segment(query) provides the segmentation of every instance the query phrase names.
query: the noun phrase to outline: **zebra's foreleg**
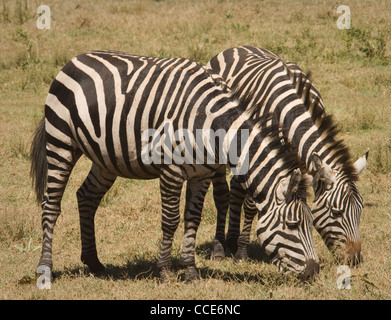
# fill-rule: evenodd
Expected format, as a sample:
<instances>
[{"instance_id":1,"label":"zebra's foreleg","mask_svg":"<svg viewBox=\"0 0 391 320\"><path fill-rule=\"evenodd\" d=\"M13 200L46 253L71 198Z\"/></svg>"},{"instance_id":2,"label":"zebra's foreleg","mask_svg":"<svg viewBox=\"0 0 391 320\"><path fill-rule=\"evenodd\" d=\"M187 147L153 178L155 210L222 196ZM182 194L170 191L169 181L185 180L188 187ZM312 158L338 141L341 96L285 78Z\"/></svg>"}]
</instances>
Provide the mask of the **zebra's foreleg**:
<instances>
[{"instance_id":1,"label":"zebra's foreleg","mask_svg":"<svg viewBox=\"0 0 391 320\"><path fill-rule=\"evenodd\" d=\"M238 247L237 243L240 232L240 228L241 212L244 200L246 196L245 191L237 180L233 177L230 182L230 186L231 186L230 190L229 211L229 223L227 235L227 246L231 252L232 255L235 255Z\"/></svg>"},{"instance_id":2,"label":"zebra's foreleg","mask_svg":"<svg viewBox=\"0 0 391 320\"><path fill-rule=\"evenodd\" d=\"M195 265L195 249L196 235L201 219L201 215L204 202L204 198L212 179L208 177L200 180L190 180L187 182L186 197L186 201L184 217L185 231L180 261L181 265L186 266L186 277L185 281L188 282L199 280L199 273Z\"/></svg>"},{"instance_id":3,"label":"zebra's foreleg","mask_svg":"<svg viewBox=\"0 0 391 320\"><path fill-rule=\"evenodd\" d=\"M180 220L180 216L179 207L181 191L183 183L183 176L179 168L174 166L168 166L161 169L160 178L160 187L162 207L162 220L161 222L163 234L163 239L161 245L159 258L157 264L160 271L160 277L161 281L165 281L170 275L172 263L171 258L172 241Z\"/></svg>"},{"instance_id":4,"label":"zebra's foreleg","mask_svg":"<svg viewBox=\"0 0 391 320\"><path fill-rule=\"evenodd\" d=\"M217 211L217 216L216 233L215 238L213 244L212 254L212 258L215 259L220 260L225 258L225 235L226 217L229 204L230 197L228 184L226 180L226 170L225 166L223 166L217 170L215 175L212 180L213 182L213 193L214 201Z\"/></svg>"},{"instance_id":5,"label":"zebra's foreleg","mask_svg":"<svg viewBox=\"0 0 391 320\"><path fill-rule=\"evenodd\" d=\"M247 247L250 241L250 237L252 224L254 218L257 212L257 210L252 199L248 197L246 197L243 208L244 208L244 221L242 230L237 242L238 247L237 251L235 255L235 260L240 260L248 258L247 251Z\"/></svg>"},{"instance_id":6,"label":"zebra's foreleg","mask_svg":"<svg viewBox=\"0 0 391 320\"><path fill-rule=\"evenodd\" d=\"M80 220L81 240L82 250L81 257L81 261L88 266L92 273L96 275L102 274L105 269L98 259L95 238L95 234L94 219L97 208L100 202L103 197L113 184L116 178L116 176L102 169L94 163L87 177L77 192L77 196Z\"/></svg>"}]
</instances>

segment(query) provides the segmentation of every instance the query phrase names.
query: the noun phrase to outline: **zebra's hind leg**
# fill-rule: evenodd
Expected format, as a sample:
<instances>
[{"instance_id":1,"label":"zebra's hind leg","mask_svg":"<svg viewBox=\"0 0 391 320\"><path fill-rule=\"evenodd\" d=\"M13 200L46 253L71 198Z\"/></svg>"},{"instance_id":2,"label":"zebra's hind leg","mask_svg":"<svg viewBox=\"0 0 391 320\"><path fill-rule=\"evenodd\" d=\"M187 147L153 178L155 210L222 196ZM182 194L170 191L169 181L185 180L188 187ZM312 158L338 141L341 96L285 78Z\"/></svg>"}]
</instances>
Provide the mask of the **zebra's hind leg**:
<instances>
[{"instance_id":1,"label":"zebra's hind leg","mask_svg":"<svg viewBox=\"0 0 391 320\"><path fill-rule=\"evenodd\" d=\"M247 251L247 247L250 241L250 237L252 224L254 218L257 212L255 205L252 199L247 196L244 203L244 222L243 226L242 231L237 241L238 247L237 251L235 255L235 260L240 260L248 258Z\"/></svg>"},{"instance_id":2,"label":"zebra's hind leg","mask_svg":"<svg viewBox=\"0 0 391 320\"><path fill-rule=\"evenodd\" d=\"M99 167L97 164L93 163L91 170L80 188L78 189L77 194L80 222L81 238L82 250L81 257L81 261L88 266L91 272L96 275L104 274L105 268L98 259L95 238L95 230L94 219L97 208L100 202L103 197L113 184L117 176Z\"/></svg>"},{"instance_id":3,"label":"zebra's hind leg","mask_svg":"<svg viewBox=\"0 0 391 320\"><path fill-rule=\"evenodd\" d=\"M63 194L71 172L78 157L77 156L75 161L69 161L74 155L71 151L65 150L57 154L53 153L49 149L47 159L48 168L47 175L47 183L46 190L42 204L42 219L41 221L43 233L42 248L41 255L37 270L37 273L42 274L45 280L45 283L40 283L39 288L47 289L51 287L52 271L53 264L52 257L52 247L54 227L61 212L61 202Z\"/></svg>"},{"instance_id":4,"label":"zebra's hind leg","mask_svg":"<svg viewBox=\"0 0 391 320\"><path fill-rule=\"evenodd\" d=\"M160 279L163 283L171 278L171 266L172 268L171 254L172 244L174 235L179 223L180 219L179 205L182 187L184 182L183 175L179 167L173 166L162 166L160 174L160 187L162 207L162 218L161 223L163 234L163 239L161 245L159 258L157 264L157 266L160 272Z\"/></svg>"},{"instance_id":5,"label":"zebra's hind leg","mask_svg":"<svg viewBox=\"0 0 391 320\"><path fill-rule=\"evenodd\" d=\"M229 204L230 196L228 184L226 180L226 170L225 166L223 166L217 170L212 180L213 182L213 193L214 201L217 211L217 216L216 233L214 241L213 240L212 257L213 259L220 260L225 258L225 234L226 218Z\"/></svg>"},{"instance_id":6,"label":"zebra's hind leg","mask_svg":"<svg viewBox=\"0 0 391 320\"><path fill-rule=\"evenodd\" d=\"M200 180L188 180L186 192L186 201L184 219L185 227L185 231L180 261L181 265L186 266L186 282L193 282L199 280L200 276L195 264L195 249L196 235L201 219L201 215L204 202L204 198L212 179L208 177Z\"/></svg>"}]
</instances>

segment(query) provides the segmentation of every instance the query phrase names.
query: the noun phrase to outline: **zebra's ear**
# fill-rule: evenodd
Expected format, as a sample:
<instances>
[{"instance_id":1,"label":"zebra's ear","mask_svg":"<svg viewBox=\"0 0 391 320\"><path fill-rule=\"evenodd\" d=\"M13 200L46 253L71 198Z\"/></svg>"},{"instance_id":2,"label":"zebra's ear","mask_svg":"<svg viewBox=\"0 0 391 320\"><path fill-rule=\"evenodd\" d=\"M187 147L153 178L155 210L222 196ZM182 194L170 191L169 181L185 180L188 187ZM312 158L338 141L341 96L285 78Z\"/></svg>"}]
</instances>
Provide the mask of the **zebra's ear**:
<instances>
[{"instance_id":1,"label":"zebra's ear","mask_svg":"<svg viewBox=\"0 0 391 320\"><path fill-rule=\"evenodd\" d=\"M287 178L283 178L279 183L276 190L276 196L278 201L283 202L285 199L285 194L288 188L290 180L290 177L285 177Z\"/></svg>"},{"instance_id":2,"label":"zebra's ear","mask_svg":"<svg viewBox=\"0 0 391 320\"><path fill-rule=\"evenodd\" d=\"M365 168L366 166L369 153L369 148L368 148L364 156L360 157L354 164L354 166L356 170L358 175L360 175Z\"/></svg>"},{"instance_id":3,"label":"zebra's ear","mask_svg":"<svg viewBox=\"0 0 391 320\"><path fill-rule=\"evenodd\" d=\"M336 180L336 176L334 171L327 163L323 161L317 153L313 153L312 156L312 162L316 173L313 180L313 185L316 190L317 186L317 185L319 181L323 182L327 190L332 188L332 187Z\"/></svg>"},{"instance_id":4,"label":"zebra's ear","mask_svg":"<svg viewBox=\"0 0 391 320\"><path fill-rule=\"evenodd\" d=\"M313 153L312 156L312 163L315 170L315 171L319 171L322 167L323 166L323 162L320 157L317 153Z\"/></svg>"},{"instance_id":5,"label":"zebra's ear","mask_svg":"<svg viewBox=\"0 0 391 320\"><path fill-rule=\"evenodd\" d=\"M276 192L276 196L279 201L283 202L286 198L288 196L292 193L296 192L300 183L302 176L300 169L295 169L291 175L287 177L282 179L277 187Z\"/></svg>"},{"instance_id":6,"label":"zebra's ear","mask_svg":"<svg viewBox=\"0 0 391 320\"><path fill-rule=\"evenodd\" d=\"M291 195L289 194L293 193L297 192L298 187L302 177L302 174L300 169L295 169L291 176L291 178L286 192L285 195L286 196Z\"/></svg>"}]
</instances>

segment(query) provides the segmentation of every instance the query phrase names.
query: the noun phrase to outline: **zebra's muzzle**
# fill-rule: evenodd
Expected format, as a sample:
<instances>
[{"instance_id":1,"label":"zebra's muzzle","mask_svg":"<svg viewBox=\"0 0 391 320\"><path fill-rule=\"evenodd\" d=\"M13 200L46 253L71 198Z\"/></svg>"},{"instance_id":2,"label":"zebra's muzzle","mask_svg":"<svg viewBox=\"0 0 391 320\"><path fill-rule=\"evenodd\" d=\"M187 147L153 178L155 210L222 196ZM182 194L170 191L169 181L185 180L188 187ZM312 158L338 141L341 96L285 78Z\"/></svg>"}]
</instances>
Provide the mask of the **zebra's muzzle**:
<instances>
[{"instance_id":1,"label":"zebra's muzzle","mask_svg":"<svg viewBox=\"0 0 391 320\"><path fill-rule=\"evenodd\" d=\"M359 252L358 252L353 255L349 256L348 255L347 261L348 265L353 267L358 266L363 262L363 258L361 253Z\"/></svg>"},{"instance_id":2,"label":"zebra's muzzle","mask_svg":"<svg viewBox=\"0 0 391 320\"><path fill-rule=\"evenodd\" d=\"M347 243L346 248L346 261L349 266L355 266L359 265L363 262L363 258L361 252L361 243L358 241L359 242L353 241Z\"/></svg>"},{"instance_id":3,"label":"zebra's muzzle","mask_svg":"<svg viewBox=\"0 0 391 320\"><path fill-rule=\"evenodd\" d=\"M335 247L331 250L334 254L336 261L341 264L345 264L351 267L357 266L361 264L363 262L363 258L361 252L361 243L358 241L347 241L345 245L341 246Z\"/></svg>"},{"instance_id":4,"label":"zebra's muzzle","mask_svg":"<svg viewBox=\"0 0 391 320\"><path fill-rule=\"evenodd\" d=\"M307 261L306 266L304 270L298 276L299 280L304 281L310 281L314 279L315 275L319 274L319 263L316 261L312 259L308 260Z\"/></svg>"}]
</instances>

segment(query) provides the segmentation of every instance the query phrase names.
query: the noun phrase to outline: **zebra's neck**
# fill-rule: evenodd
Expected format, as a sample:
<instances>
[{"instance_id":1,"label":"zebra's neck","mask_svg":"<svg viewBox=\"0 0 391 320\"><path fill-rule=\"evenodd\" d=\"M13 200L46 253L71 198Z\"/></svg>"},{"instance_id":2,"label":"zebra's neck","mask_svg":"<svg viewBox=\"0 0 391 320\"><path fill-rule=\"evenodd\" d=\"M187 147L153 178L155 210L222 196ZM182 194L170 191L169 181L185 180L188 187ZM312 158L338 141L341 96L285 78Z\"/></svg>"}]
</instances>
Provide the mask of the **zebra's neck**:
<instances>
[{"instance_id":1,"label":"zebra's neck","mask_svg":"<svg viewBox=\"0 0 391 320\"><path fill-rule=\"evenodd\" d=\"M270 194L281 179L286 177L294 169L300 167L300 163L297 155L288 144L282 145L278 128L271 125L266 124L268 118L264 118L265 122L263 127L247 117L249 113L245 112L230 124L228 131L241 131L236 136L232 135L235 139L228 140L229 155L228 162L233 172L237 179L252 198L257 200L257 203L261 206L266 206L266 200L271 198ZM237 157L235 151L238 150Z\"/></svg>"},{"instance_id":2,"label":"zebra's neck","mask_svg":"<svg viewBox=\"0 0 391 320\"><path fill-rule=\"evenodd\" d=\"M347 148L336 137L338 132L330 116L325 115L323 102L321 96L308 77L303 73L299 67L292 63L285 63L276 55L266 50L250 47L240 47L227 50L212 59L208 66L220 74L231 88L240 88L239 96L250 96L250 103L252 115L256 117L271 113L277 116L274 121L286 130L287 139L295 149L298 156L305 164L308 172L313 173L312 154L315 152L336 171L344 173L348 176L352 175L352 162Z\"/></svg>"}]
</instances>

